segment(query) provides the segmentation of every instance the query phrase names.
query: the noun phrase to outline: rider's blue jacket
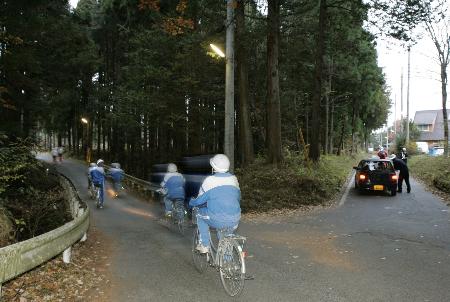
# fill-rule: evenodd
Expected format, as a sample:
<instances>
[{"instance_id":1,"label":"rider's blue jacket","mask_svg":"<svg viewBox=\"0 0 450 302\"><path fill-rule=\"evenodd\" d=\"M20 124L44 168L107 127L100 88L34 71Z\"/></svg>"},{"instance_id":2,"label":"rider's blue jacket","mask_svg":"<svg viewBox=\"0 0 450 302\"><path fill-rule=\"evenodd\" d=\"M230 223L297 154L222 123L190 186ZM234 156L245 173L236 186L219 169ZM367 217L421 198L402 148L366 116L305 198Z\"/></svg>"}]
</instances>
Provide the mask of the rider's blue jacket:
<instances>
[{"instance_id":1,"label":"rider's blue jacket","mask_svg":"<svg viewBox=\"0 0 450 302\"><path fill-rule=\"evenodd\" d=\"M103 184L105 179L105 172L103 167L95 167L90 171L90 175L93 183L96 184Z\"/></svg>"},{"instance_id":2,"label":"rider's blue jacket","mask_svg":"<svg viewBox=\"0 0 450 302\"><path fill-rule=\"evenodd\" d=\"M108 173L110 177L111 177L114 182L119 183L123 180L124 176L124 171L122 169L118 168L111 168L110 170L109 168L109 173Z\"/></svg>"},{"instance_id":3,"label":"rider's blue jacket","mask_svg":"<svg viewBox=\"0 0 450 302\"><path fill-rule=\"evenodd\" d=\"M172 199L184 199L185 197L185 190L184 188L185 184L185 180L183 176L179 173L177 172L168 172L165 176L163 182L161 183L161 187L165 189L167 192L167 198Z\"/></svg>"},{"instance_id":4,"label":"rider's blue jacket","mask_svg":"<svg viewBox=\"0 0 450 302\"><path fill-rule=\"evenodd\" d=\"M207 214L211 220L228 224L235 224L239 222L241 214L240 201L241 195L238 181L236 177L229 173L216 173L211 176L208 176L203 182L200 189L198 197L195 199L191 199L189 205L192 207L206 205L207 209Z\"/></svg>"}]
</instances>

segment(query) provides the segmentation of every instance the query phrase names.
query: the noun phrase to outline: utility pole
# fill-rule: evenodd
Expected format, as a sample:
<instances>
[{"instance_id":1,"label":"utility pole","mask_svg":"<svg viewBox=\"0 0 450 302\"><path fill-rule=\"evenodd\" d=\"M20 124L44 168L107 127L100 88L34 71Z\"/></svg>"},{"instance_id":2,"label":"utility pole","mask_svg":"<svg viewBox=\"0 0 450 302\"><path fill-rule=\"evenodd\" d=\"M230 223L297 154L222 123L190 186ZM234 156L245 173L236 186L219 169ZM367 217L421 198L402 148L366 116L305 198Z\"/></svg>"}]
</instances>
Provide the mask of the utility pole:
<instances>
[{"instance_id":1,"label":"utility pole","mask_svg":"<svg viewBox=\"0 0 450 302\"><path fill-rule=\"evenodd\" d=\"M227 0L227 8L226 31L226 68L225 91L225 108L224 151L225 155L227 155L230 161L230 171L234 171L234 127L235 121L234 98L234 18L235 0Z\"/></svg>"},{"instance_id":2,"label":"utility pole","mask_svg":"<svg viewBox=\"0 0 450 302\"><path fill-rule=\"evenodd\" d=\"M406 122L406 139L405 144L408 145L409 143L409 129L409 111L410 93L410 46L408 46L408 67L407 92L407 103Z\"/></svg>"},{"instance_id":3,"label":"utility pole","mask_svg":"<svg viewBox=\"0 0 450 302\"><path fill-rule=\"evenodd\" d=\"M402 132L404 131L403 126L403 66L401 69L401 116L400 131Z\"/></svg>"},{"instance_id":4,"label":"utility pole","mask_svg":"<svg viewBox=\"0 0 450 302\"><path fill-rule=\"evenodd\" d=\"M397 96L395 93L394 98L394 131L396 137L397 134L397 123L396 119L397 115Z\"/></svg>"}]
</instances>

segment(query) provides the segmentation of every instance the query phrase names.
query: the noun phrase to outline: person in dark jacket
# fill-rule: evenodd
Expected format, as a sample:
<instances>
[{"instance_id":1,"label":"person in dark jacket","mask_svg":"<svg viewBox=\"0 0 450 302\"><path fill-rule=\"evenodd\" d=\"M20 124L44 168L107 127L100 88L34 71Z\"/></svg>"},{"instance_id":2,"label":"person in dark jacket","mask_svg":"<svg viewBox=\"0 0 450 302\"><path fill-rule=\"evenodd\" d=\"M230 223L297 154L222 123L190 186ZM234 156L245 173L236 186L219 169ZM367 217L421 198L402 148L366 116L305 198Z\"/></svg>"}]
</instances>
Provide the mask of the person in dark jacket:
<instances>
[{"instance_id":1,"label":"person in dark jacket","mask_svg":"<svg viewBox=\"0 0 450 302\"><path fill-rule=\"evenodd\" d=\"M395 154L391 154L390 158L394 166L394 169L400 171L399 175L398 184L398 192L401 193L402 191L402 185L404 179L407 187L407 193L410 193L411 189L410 183L409 180L409 170L407 166L403 160L397 158Z\"/></svg>"},{"instance_id":2,"label":"person in dark jacket","mask_svg":"<svg viewBox=\"0 0 450 302\"><path fill-rule=\"evenodd\" d=\"M406 150L407 149L403 147L401 150L400 155L400 159L402 159L405 163L406 164L407 164L408 154Z\"/></svg>"}]
</instances>

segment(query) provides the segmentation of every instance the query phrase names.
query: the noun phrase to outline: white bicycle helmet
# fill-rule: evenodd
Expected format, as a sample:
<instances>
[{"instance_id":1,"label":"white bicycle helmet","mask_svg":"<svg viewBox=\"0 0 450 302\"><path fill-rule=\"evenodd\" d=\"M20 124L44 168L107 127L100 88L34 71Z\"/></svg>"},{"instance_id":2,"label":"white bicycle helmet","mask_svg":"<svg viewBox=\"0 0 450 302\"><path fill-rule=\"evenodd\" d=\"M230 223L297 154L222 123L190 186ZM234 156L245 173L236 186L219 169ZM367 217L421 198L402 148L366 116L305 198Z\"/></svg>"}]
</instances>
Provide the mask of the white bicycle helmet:
<instances>
[{"instance_id":1,"label":"white bicycle helmet","mask_svg":"<svg viewBox=\"0 0 450 302\"><path fill-rule=\"evenodd\" d=\"M111 166L113 168L120 169L120 164L118 163L112 163Z\"/></svg>"},{"instance_id":2,"label":"white bicycle helmet","mask_svg":"<svg viewBox=\"0 0 450 302\"><path fill-rule=\"evenodd\" d=\"M97 165L99 165L104 164L104 160L100 159L97 161Z\"/></svg>"},{"instance_id":3,"label":"white bicycle helmet","mask_svg":"<svg viewBox=\"0 0 450 302\"><path fill-rule=\"evenodd\" d=\"M389 157L390 160L394 159L395 157L396 159L396 155L395 154L391 154Z\"/></svg>"},{"instance_id":4,"label":"white bicycle helmet","mask_svg":"<svg viewBox=\"0 0 450 302\"><path fill-rule=\"evenodd\" d=\"M223 154L217 154L212 158L210 160L210 164L214 170L214 171L223 173L228 171L230 167L230 162L227 156Z\"/></svg>"},{"instance_id":5,"label":"white bicycle helmet","mask_svg":"<svg viewBox=\"0 0 450 302\"><path fill-rule=\"evenodd\" d=\"M95 167L98 165L95 163L90 163L90 167Z\"/></svg>"},{"instance_id":6,"label":"white bicycle helmet","mask_svg":"<svg viewBox=\"0 0 450 302\"><path fill-rule=\"evenodd\" d=\"M167 167L167 172L168 172L172 173L177 172L177 166L173 163L169 163Z\"/></svg>"}]
</instances>

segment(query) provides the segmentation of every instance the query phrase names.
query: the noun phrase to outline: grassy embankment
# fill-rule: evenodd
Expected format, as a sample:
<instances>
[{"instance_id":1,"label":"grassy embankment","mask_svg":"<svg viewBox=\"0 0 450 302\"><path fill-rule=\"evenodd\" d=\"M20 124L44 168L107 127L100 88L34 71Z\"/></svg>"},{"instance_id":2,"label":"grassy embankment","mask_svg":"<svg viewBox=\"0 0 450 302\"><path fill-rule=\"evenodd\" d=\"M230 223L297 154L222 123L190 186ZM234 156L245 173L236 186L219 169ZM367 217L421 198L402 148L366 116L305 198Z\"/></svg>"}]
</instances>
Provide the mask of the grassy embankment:
<instances>
[{"instance_id":1,"label":"grassy embankment","mask_svg":"<svg viewBox=\"0 0 450 302\"><path fill-rule=\"evenodd\" d=\"M331 201L341 189L353 167L358 163L362 156L322 156L319 162L308 167L300 157L287 157L280 170L267 165L262 160L258 160L252 165L243 170L236 171L240 183L242 194L242 210L247 213L256 212L264 212L276 209L296 209L305 206L318 205L325 204Z\"/></svg>"},{"instance_id":2,"label":"grassy embankment","mask_svg":"<svg viewBox=\"0 0 450 302\"><path fill-rule=\"evenodd\" d=\"M410 174L414 177L420 180L430 187L434 188L446 193L450 193L450 158L443 156L432 157L425 155L418 155L411 157L408 161L408 165L410 170Z\"/></svg>"}]
</instances>

